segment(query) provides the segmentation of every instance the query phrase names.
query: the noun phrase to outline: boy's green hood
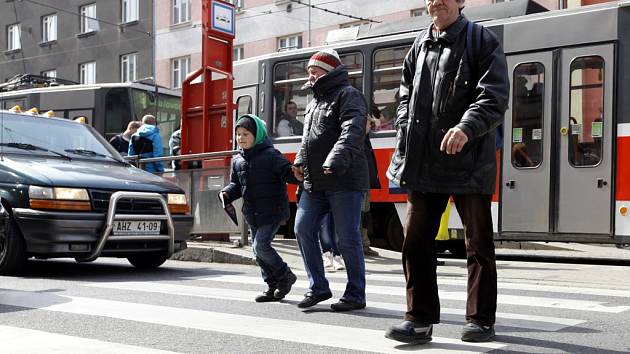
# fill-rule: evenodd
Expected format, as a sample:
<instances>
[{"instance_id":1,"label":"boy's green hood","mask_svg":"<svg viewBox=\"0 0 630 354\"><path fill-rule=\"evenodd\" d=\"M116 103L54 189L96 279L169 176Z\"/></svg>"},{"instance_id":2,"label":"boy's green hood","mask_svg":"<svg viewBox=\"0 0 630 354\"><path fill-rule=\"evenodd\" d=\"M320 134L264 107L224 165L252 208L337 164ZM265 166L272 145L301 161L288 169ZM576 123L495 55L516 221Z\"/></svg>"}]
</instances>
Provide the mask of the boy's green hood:
<instances>
[{"instance_id":1,"label":"boy's green hood","mask_svg":"<svg viewBox=\"0 0 630 354\"><path fill-rule=\"evenodd\" d=\"M267 134L266 127L264 121L258 117L252 114L247 114L242 116L238 118L237 124L235 128L239 126L238 122L239 122L244 118L248 118L252 120L255 124L256 126L255 139L254 146L257 145L262 142L266 139L268 135Z\"/></svg>"}]
</instances>

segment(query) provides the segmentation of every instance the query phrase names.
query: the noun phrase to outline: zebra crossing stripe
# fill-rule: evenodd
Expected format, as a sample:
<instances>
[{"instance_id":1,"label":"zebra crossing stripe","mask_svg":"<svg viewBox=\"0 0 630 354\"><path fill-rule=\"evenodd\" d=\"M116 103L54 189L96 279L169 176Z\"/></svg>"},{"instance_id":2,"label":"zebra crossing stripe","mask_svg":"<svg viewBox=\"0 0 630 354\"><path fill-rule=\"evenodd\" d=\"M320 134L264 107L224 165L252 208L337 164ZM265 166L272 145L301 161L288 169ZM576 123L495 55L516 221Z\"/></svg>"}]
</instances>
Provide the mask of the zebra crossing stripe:
<instances>
[{"instance_id":1,"label":"zebra crossing stripe","mask_svg":"<svg viewBox=\"0 0 630 354\"><path fill-rule=\"evenodd\" d=\"M70 353L80 351L88 351L92 354L126 353L149 354L166 354L175 352L159 350L103 341L29 329L0 325L0 345L5 353L8 352L15 354L48 353Z\"/></svg>"},{"instance_id":2,"label":"zebra crossing stripe","mask_svg":"<svg viewBox=\"0 0 630 354\"><path fill-rule=\"evenodd\" d=\"M536 291L558 293L572 293L586 295L620 297L625 297L630 298L630 290L607 289L595 288L588 288L565 286L553 286L537 284L516 283L500 282L497 283L498 289ZM366 280L404 283L405 279L403 274L397 275L388 275L366 274ZM441 285L467 286L467 280L463 279L450 279L438 276L438 284ZM332 273L326 273L326 277L330 279L347 279L345 271L339 271ZM306 271L292 271L297 275L301 275L306 277Z\"/></svg>"},{"instance_id":3,"label":"zebra crossing stripe","mask_svg":"<svg viewBox=\"0 0 630 354\"><path fill-rule=\"evenodd\" d=\"M384 338L384 331L324 324L216 312L182 308L143 304L82 297L64 296L48 293L0 290L0 303L7 305L49 311L102 317L209 331L315 345L323 345L351 350L387 353L400 352L396 347L399 343ZM455 339L434 337L432 343L422 347L424 353L442 353L450 351L460 353L476 353L503 348L505 344L496 342L490 343L465 343Z\"/></svg>"},{"instance_id":4,"label":"zebra crossing stripe","mask_svg":"<svg viewBox=\"0 0 630 354\"><path fill-rule=\"evenodd\" d=\"M630 309L630 306L606 306L603 302L583 300L579 300L559 298L507 295L498 294L497 302L501 304L514 305L576 310L609 313L619 313ZM254 277L235 275L219 275L215 276L201 278L200 280L232 283L251 284L261 284L262 280L258 277ZM373 294L386 295L405 296L405 287L379 286L367 284L366 288L366 293ZM466 291L439 291L440 299L447 300L466 301L467 296ZM346 285L342 283L329 282L330 290L340 291L344 291ZM307 281L297 281L293 287L308 289L309 285Z\"/></svg>"},{"instance_id":5,"label":"zebra crossing stripe","mask_svg":"<svg viewBox=\"0 0 630 354\"><path fill-rule=\"evenodd\" d=\"M254 302L254 298L261 292L234 289L216 288L182 285L166 283L146 282L100 282L83 284L90 287L125 290L174 295L209 298L232 301ZM587 321L575 319L497 312L497 326L507 326L542 331L557 331L569 327L578 325ZM393 312L399 312L401 316L406 310L406 306L403 302L395 303L376 302L368 300L367 307L362 313L389 315ZM440 308L444 318L452 322L463 321L465 313L464 309ZM303 299L301 295L287 295L283 301L268 303L272 305L291 305ZM336 301L331 299L319 304L327 305ZM285 301L290 301L290 304Z\"/></svg>"}]
</instances>

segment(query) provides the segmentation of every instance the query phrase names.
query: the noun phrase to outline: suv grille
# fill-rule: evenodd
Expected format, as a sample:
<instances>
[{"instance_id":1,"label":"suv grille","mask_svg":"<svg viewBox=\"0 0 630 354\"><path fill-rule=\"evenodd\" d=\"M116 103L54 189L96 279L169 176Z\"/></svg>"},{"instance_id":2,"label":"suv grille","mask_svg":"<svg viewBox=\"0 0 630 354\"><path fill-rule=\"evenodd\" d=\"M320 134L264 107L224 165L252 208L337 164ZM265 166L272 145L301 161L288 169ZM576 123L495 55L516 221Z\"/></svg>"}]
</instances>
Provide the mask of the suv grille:
<instances>
[{"instance_id":1,"label":"suv grille","mask_svg":"<svg viewBox=\"0 0 630 354\"><path fill-rule=\"evenodd\" d=\"M129 214L163 214L164 212L161 203L155 200L121 198L117 205L116 213ZM109 205L110 197L114 192L110 191L96 190L89 190L91 198L92 207L94 211L107 212Z\"/></svg>"}]
</instances>

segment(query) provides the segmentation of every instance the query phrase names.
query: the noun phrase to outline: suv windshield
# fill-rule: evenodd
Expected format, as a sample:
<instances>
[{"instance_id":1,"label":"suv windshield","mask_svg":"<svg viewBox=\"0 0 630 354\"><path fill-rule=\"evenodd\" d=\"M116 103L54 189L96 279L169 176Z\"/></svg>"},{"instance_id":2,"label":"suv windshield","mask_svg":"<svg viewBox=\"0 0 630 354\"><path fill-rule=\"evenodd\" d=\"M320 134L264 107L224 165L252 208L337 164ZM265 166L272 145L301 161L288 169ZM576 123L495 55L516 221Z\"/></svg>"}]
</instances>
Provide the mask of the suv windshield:
<instances>
[{"instance_id":1,"label":"suv windshield","mask_svg":"<svg viewBox=\"0 0 630 354\"><path fill-rule=\"evenodd\" d=\"M119 156L114 155L114 151L106 146L107 142L86 125L79 123L50 118L2 113L2 117L0 121L0 144L4 153L10 153L17 152L22 153L45 154L49 155L54 154L62 156L67 155L73 158L86 158L120 160Z\"/></svg>"}]
</instances>

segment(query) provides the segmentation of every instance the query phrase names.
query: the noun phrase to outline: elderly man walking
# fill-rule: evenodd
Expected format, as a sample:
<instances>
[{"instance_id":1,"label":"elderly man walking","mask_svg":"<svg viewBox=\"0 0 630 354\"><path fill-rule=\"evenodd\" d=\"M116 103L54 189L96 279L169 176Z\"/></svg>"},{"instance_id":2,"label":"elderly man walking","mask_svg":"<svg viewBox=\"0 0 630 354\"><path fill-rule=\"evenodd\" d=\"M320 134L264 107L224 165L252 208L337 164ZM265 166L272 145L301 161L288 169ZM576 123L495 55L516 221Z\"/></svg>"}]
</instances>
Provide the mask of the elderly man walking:
<instances>
[{"instance_id":1,"label":"elderly man walking","mask_svg":"<svg viewBox=\"0 0 630 354\"><path fill-rule=\"evenodd\" d=\"M426 343L432 339L433 324L440 322L440 306L437 287L434 242L445 206L451 195L464 225L468 263L468 289L466 311L466 324L462 330L461 340L475 342L492 340L494 333L497 291L497 280L491 209L491 196L494 191L496 174L495 145L495 130L502 123L508 100L509 83L505 56L495 35L487 29L469 22L461 13L465 0L425 0L433 23L427 30L420 33L404 61L400 92L400 104L397 111L397 146L387 173L389 179L408 190L408 205L404 231L402 258L406 281L407 309L403 322L388 329L385 336L406 343Z\"/></svg>"},{"instance_id":2,"label":"elderly man walking","mask_svg":"<svg viewBox=\"0 0 630 354\"><path fill-rule=\"evenodd\" d=\"M333 297L325 276L318 235L322 219L330 211L335 227L339 250L345 262L348 280L345 291L339 302L330 306L335 311L347 311L365 308L365 267L360 229L361 207L364 193L370 187L367 160L363 151L367 118L367 106L361 92L350 85L346 68L342 65L338 54L333 50L316 52L308 62L309 82L305 85L313 91L314 97L306 108L305 123L301 147L294 162L294 172L299 179L304 178L304 190L299 201L295 224L295 231L309 280L310 290L299 304L299 308L306 308Z\"/></svg>"}]
</instances>

